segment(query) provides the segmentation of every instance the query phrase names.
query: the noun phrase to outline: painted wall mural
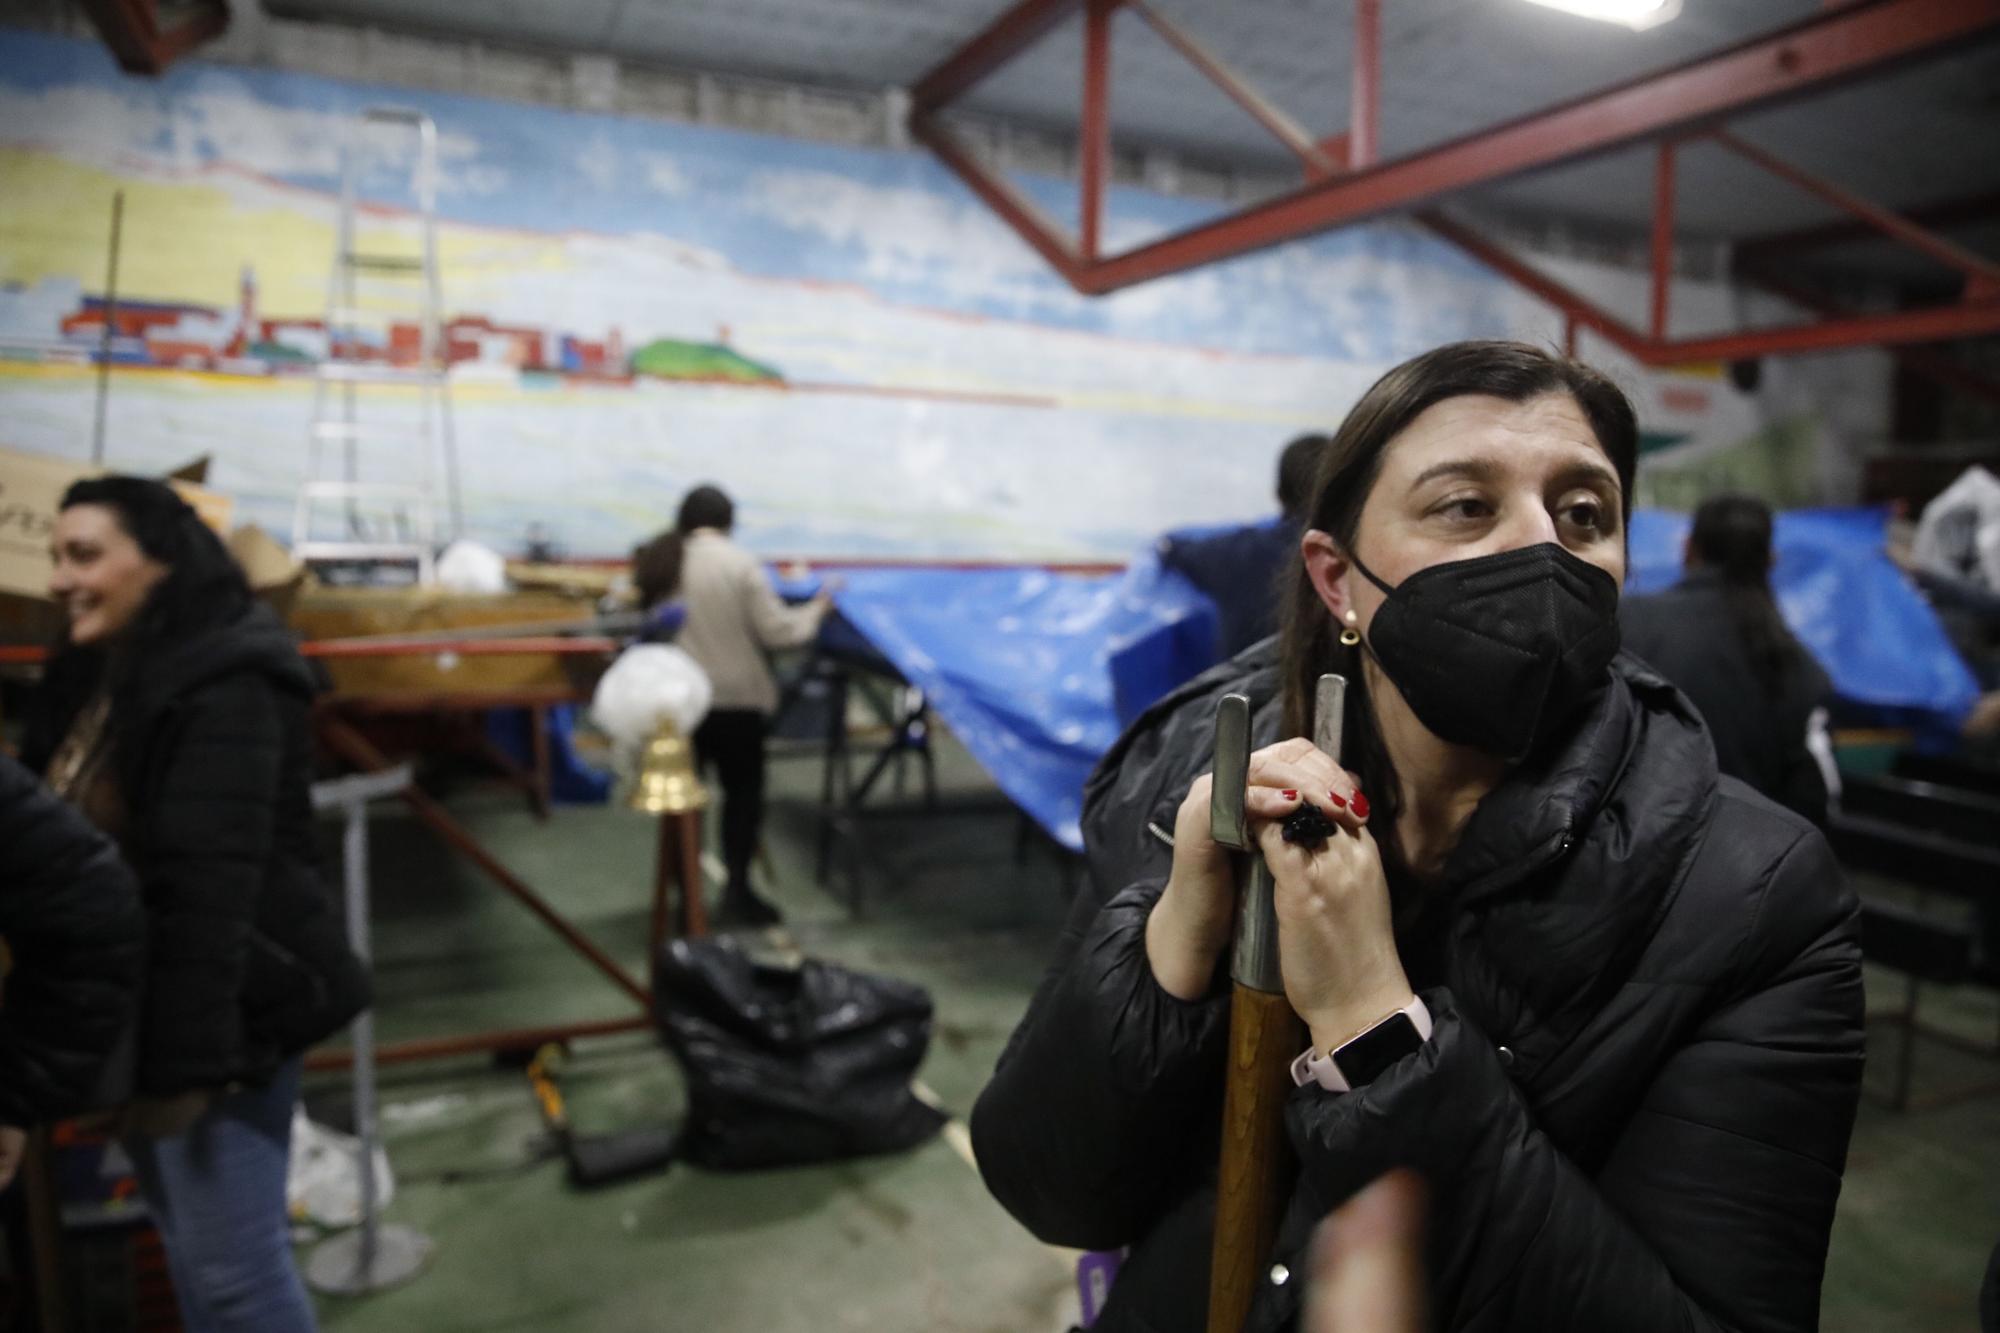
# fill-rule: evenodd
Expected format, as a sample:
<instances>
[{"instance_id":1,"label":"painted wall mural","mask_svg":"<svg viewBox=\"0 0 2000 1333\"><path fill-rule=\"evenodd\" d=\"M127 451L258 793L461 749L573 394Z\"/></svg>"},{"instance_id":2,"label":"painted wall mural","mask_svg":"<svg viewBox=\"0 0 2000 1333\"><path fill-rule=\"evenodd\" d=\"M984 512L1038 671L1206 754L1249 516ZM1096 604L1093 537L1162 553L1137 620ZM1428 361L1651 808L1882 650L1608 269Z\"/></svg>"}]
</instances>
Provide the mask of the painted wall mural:
<instances>
[{"instance_id":1,"label":"painted wall mural","mask_svg":"<svg viewBox=\"0 0 2000 1333\"><path fill-rule=\"evenodd\" d=\"M106 453L113 466L159 470L211 453L213 482L274 531L286 534L306 462L315 365L329 353L325 307L343 149L361 108L382 102L426 111L440 127L440 247L445 335L468 523L474 535L510 549L537 523L573 553L618 553L664 522L687 485L711 479L738 495L745 537L765 551L807 555L1119 559L1168 526L1250 519L1268 511L1276 450L1296 432L1330 427L1381 369L1432 344L1464 336L1554 336L1553 315L1439 242L1398 224L1357 228L1091 301L1075 295L938 166L918 156L187 62L156 82L123 78L95 45L0 29L0 444L72 458L89 452L112 193L126 192ZM1718 377L1646 376L1625 367L1655 443L1673 451L1730 449L1769 430L1750 399ZM414 246L408 160L364 136L359 249L409 252ZM1109 242L1121 246L1210 215L1204 203L1117 189L1110 198ZM416 356L417 325L405 318L346 351L395 366ZM410 389L369 389L359 410L364 421L413 426L419 399ZM415 476L410 446L363 445L360 475L392 483ZM1028 178L1022 185L1057 216L1074 213L1073 186Z\"/></svg>"}]
</instances>

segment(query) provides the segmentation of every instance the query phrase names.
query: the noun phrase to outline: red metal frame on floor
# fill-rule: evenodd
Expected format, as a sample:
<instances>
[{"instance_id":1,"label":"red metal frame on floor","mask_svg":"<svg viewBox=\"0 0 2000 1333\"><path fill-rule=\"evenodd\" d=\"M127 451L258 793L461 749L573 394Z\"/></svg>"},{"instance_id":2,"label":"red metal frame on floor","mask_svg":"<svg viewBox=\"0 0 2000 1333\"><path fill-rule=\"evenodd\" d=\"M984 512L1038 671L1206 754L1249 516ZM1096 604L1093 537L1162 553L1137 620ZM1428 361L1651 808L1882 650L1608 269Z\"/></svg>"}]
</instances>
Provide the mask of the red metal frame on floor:
<instances>
[{"instance_id":1,"label":"red metal frame on floor","mask_svg":"<svg viewBox=\"0 0 2000 1333\"><path fill-rule=\"evenodd\" d=\"M394 1042L377 1048L377 1064L388 1064L472 1054L532 1049L548 1042L650 1028L652 992L501 861L435 799L413 785L399 795L419 821L518 902L640 1009L629 1017ZM547 707L577 697L561 689L463 696L444 694L327 697L314 710L314 728L323 748L362 771L385 771L392 762L354 726L354 713L417 711L442 714L505 707L527 707L535 716L534 771L530 776L510 762L500 764L511 780L528 785L539 816L548 816ZM698 814L661 816L647 952L652 961L673 928L669 906L674 888L679 887L682 932L693 937L707 933L700 862L701 826ZM616 641L601 637L528 636L503 639L424 640L322 640L300 644L302 656L327 658L463 655L603 655L617 651ZM45 647L0 646L0 664L31 664L46 660ZM345 1068L352 1061L344 1049L320 1049L308 1055L308 1069Z\"/></svg>"},{"instance_id":2,"label":"red metal frame on floor","mask_svg":"<svg viewBox=\"0 0 2000 1333\"><path fill-rule=\"evenodd\" d=\"M475 1054L533 1049L547 1042L650 1028L652 992L613 958L493 854L438 801L413 785L399 796L430 832L467 859L638 1006L640 1013L623 1018L392 1042L377 1048L378 1065ZM707 933L700 862L701 825L698 814L661 816L648 937L648 959L653 962L671 931L669 904L672 887L679 884L683 933L692 937ZM337 705L316 711L315 727L324 748L364 772L386 771L392 762L341 715ZM345 1050L321 1049L307 1057L308 1069L344 1068L351 1060ZM465 706L484 707L492 700L471 700Z\"/></svg>"},{"instance_id":3,"label":"red metal frame on floor","mask_svg":"<svg viewBox=\"0 0 2000 1333\"><path fill-rule=\"evenodd\" d=\"M1081 293L1096 295L1392 212L1414 212L1427 227L1563 312L1572 342L1579 327L1597 332L1646 365L1662 365L1852 347L1922 343L2000 332L2000 269L1916 224L1779 160L1723 129L1723 118L1766 107L1993 35L2000 27L2000 0L1861 0L1715 54L1388 162L1377 162L1381 0L1356 0L1350 125L1346 134L1316 141L1189 35L1141 0L1021 0L913 87L909 129ZM1826 317L1783 327L1680 339L1667 336L1675 155L1678 144L1699 138L1717 143L1967 275L1960 299L1934 308ZM1299 158L1307 179L1299 189L1117 255L1099 254L1104 189L1108 175L1111 20L1121 8L1134 12ZM1434 209L1452 193L1649 141L1658 141L1651 305L1643 332ZM1008 181L973 157L942 123L941 113L968 89L1080 11L1086 20L1081 130L1081 212L1075 242Z\"/></svg>"}]
</instances>

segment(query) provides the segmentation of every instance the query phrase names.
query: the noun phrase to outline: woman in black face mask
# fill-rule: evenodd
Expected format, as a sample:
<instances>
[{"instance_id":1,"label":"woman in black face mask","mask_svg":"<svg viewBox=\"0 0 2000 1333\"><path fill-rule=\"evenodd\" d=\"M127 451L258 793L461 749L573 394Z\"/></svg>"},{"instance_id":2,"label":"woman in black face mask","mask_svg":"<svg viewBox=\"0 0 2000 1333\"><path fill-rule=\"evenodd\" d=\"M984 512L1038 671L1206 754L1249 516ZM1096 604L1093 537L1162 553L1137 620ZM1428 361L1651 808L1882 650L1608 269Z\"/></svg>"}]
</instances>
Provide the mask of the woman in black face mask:
<instances>
[{"instance_id":1,"label":"woman in black face mask","mask_svg":"<svg viewBox=\"0 0 2000 1333\"><path fill-rule=\"evenodd\" d=\"M1303 1023L1285 1122L1297 1170L1250 1329L1290 1327L1312 1226L1380 1173L1408 1165L1427 1178L1432 1319L1438 1329L1813 1329L1825 1251L1860 1087L1862 995L1853 906L1824 841L1810 825L1717 773L1710 740L1685 697L1618 648L1617 613L1637 430L1629 402L1596 371L1517 343L1448 345L1394 369L1361 398L1323 457L1281 641L1257 645L1159 703L1122 738L1089 784L1083 824L1092 873L1051 969L972 1117L977 1158L995 1196L1046 1241L1130 1252L1098 1330L1204 1328L1214 1172L1228 1023L1233 874L1209 830L1211 733L1221 696L1248 695L1256 741L1245 803L1275 887L1284 992ZM1329 670L1348 677L1345 766L1312 746L1314 683ZM1310 806L1334 831L1293 842L1283 830Z\"/></svg>"}]
</instances>

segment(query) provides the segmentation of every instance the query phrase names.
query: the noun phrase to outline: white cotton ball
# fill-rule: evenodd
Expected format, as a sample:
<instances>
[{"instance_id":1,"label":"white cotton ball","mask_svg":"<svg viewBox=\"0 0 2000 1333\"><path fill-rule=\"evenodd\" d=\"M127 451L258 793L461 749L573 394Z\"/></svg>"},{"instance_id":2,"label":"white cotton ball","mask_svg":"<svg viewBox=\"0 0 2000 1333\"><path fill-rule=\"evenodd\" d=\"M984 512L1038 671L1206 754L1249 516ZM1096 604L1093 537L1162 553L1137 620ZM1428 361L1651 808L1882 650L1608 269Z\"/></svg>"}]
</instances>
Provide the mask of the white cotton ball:
<instances>
[{"instance_id":1,"label":"white cotton ball","mask_svg":"<svg viewBox=\"0 0 2000 1333\"><path fill-rule=\"evenodd\" d=\"M711 707L712 686L704 671L684 650L665 644L647 644L630 647L617 658L598 684L591 707L592 720L623 751L635 751L654 735L662 719L671 719L684 736L691 736Z\"/></svg>"}]
</instances>

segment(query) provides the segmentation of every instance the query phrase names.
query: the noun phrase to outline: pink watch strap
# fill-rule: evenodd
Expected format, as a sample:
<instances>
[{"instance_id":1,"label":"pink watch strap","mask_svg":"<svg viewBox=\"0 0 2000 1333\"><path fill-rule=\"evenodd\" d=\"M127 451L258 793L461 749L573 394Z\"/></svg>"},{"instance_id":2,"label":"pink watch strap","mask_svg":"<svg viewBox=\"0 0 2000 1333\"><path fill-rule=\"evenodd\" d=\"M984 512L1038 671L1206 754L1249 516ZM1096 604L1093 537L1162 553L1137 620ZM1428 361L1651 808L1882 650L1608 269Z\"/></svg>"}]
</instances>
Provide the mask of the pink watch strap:
<instances>
[{"instance_id":1,"label":"pink watch strap","mask_svg":"<svg viewBox=\"0 0 2000 1333\"><path fill-rule=\"evenodd\" d=\"M1336 1063L1337 1049L1322 1056L1316 1054L1313 1048L1309 1047L1293 1060L1290 1070L1294 1083L1300 1087L1315 1083L1329 1091L1344 1093L1351 1091L1351 1085ZM1417 995L1410 1004L1386 1016L1349 1041L1355 1040L1399 1014L1407 1016L1423 1041L1428 1041L1434 1029L1433 1020L1421 997Z\"/></svg>"}]
</instances>

